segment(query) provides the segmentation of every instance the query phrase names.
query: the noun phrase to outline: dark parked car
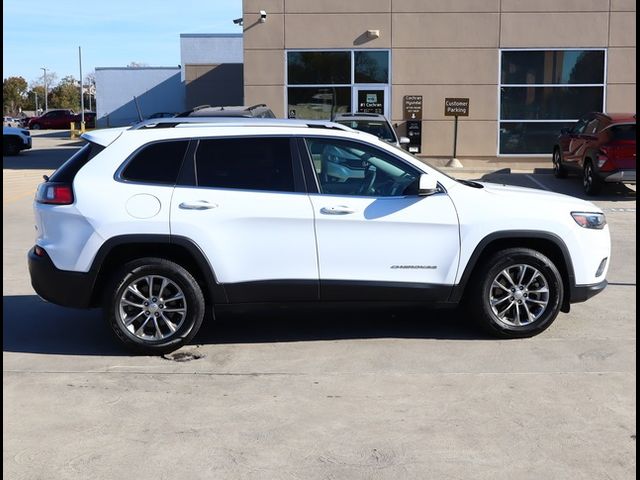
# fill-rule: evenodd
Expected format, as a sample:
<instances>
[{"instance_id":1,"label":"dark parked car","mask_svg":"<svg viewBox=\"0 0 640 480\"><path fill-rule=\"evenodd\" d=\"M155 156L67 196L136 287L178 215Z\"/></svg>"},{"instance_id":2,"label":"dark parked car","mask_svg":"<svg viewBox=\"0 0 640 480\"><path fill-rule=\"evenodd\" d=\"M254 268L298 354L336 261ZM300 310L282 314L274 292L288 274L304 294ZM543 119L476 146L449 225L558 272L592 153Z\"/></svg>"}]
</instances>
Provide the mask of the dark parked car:
<instances>
[{"instance_id":1,"label":"dark parked car","mask_svg":"<svg viewBox=\"0 0 640 480\"><path fill-rule=\"evenodd\" d=\"M28 123L28 128L33 130L44 129L69 129L72 122L76 123L78 127L81 120L81 114L69 109L55 109L53 110L49 110L40 116L31 118ZM95 128L96 112L86 111L84 112L85 128Z\"/></svg>"},{"instance_id":2,"label":"dark parked car","mask_svg":"<svg viewBox=\"0 0 640 480\"><path fill-rule=\"evenodd\" d=\"M224 106L212 107L208 105L204 105L196 107L193 109L177 114L176 117L233 117L256 118L275 118L274 114L264 103L252 106Z\"/></svg>"},{"instance_id":3,"label":"dark parked car","mask_svg":"<svg viewBox=\"0 0 640 480\"><path fill-rule=\"evenodd\" d=\"M578 172L582 174L584 190L589 195L596 195L605 183L636 183L636 115L629 113L615 114L591 113L578 121L571 129L563 129L553 150L553 166L556 177L565 178L569 172Z\"/></svg>"}]
</instances>

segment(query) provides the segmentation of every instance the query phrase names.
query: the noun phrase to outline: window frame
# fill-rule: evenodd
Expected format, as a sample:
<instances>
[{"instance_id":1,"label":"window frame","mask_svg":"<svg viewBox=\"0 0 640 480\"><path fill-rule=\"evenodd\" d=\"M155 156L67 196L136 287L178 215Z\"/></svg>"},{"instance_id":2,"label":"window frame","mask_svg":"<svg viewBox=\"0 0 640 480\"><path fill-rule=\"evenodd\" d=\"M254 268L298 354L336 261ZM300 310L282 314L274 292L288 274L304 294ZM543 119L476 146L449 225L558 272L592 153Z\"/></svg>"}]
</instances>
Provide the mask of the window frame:
<instances>
[{"instance_id":1,"label":"window frame","mask_svg":"<svg viewBox=\"0 0 640 480\"><path fill-rule=\"evenodd\" d=\"M386 87L385 96L385 110L388 109L389 117L391 116L391 112L392 100L391 96L392 76L392 50L389 48L373 48L369 49L345 48L295 48L291 49L284 49L284 92L285 90L283 110L285 113L285 118L289 118L289 88L328 88L335 87L350 88L351 92L351 103L349 106L349 112L353 114L354 96L357 87L368 87L372 89ZM350 52L351 69L350 76L350 83L346 84L289 84L288 53L295 53L297 52ZM363 52L361 51L369 52L378 51L387 52L388 56L388 83L355 83L355 52Z\"/></svg>"},{"instance_id":2,"label":"window frame","mask_svg":"<svg viewBox=\"0 0 640 480\"><path fill-rule=\"evenodd\" d=\"M173 188L179 184L188 156L193 153L192 147L193 139L189 138L172 138L170 139L166 139L154 140L141 145L128 155L115 172L113 177L115 181L122 183L136 185L142 185ZM152 145L170 142L186 142L187 144L175 181L172 183L162 183L127 179L122 176L123 172L128 166L138 155L142 150Z\"/></svg>"},{"instance_id":3,"label":"window frame","mask_svg":"<svg viewBox=\"0 0 640 480\"><path fill-rule=\"evenodd\" d=\"M525 119L502 119L502 98L501 91L503 87L511 87L530 88L541 87L550 88L583 87L602 87L602 111L606 112L607 89L608 73L608 49L604 47L568 47L550 48L538 47L536 48L502 48L498 49L498 56L497 113L497 127L496 152L498 157L532 157L551 156L551 153L526 153L522 154L510 153L501 153L501 123L577 123L581 118L569 119L545 119L541 120ZM502 83L502 74L503 52L518 52L537 51L541 52L572 51L601 51L604 53L603 78L603 83L585 84L516 84Z\"/></svg>"}]
</instances>

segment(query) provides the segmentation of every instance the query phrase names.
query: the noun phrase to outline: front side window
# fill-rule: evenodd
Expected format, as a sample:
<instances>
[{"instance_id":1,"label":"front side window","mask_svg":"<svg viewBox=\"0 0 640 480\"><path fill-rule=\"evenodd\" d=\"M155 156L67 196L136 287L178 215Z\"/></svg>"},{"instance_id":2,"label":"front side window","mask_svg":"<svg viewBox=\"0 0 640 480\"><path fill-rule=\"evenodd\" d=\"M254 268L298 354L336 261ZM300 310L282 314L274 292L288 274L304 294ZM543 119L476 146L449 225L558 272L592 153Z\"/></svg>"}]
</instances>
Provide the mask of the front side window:
<instances>
[{"instance_id":1,"label":"front side window","mask_svg":"<svg viewBox=\"0 0 640 480\"><path fill-rule=\"evenodd\" d=\"M605 50L503 50L501 54L500 89L500 154L547 154L552 151L555 139L559 133L559 129L572 126L579 119L591 112L603 111L604 99Z\"/></svg>"},{"instance_id":2,"label":"front side window","mask_svg":"<svg viewBox=\"0 0 640 480\"><path fill-rule=\"evenodd\" d=\"M232 138L201 140L195 153L196 177L197 186L202 187L284 192L295 192L290 140L286 138L266 138Z\"/></svg>"},{"instance_id":3,"label":"front side window","mask_svg":"<svg viewBox=\"0 0 640 480\"><path fill-rule=\"evenodd\" d=\"M189 142L186 140L175 141L159 142L147 145L140 150L128 163L122 171L121 178L128 181L167 185L175 185Z\"/></svg>"},{"instance_id":4,"label":"front side window","mask_svg":"<svg viewBox=\"0 0 640 480\"><path fill-rule=\"evenodd\" d=\"M417 185L420 174L418 170L385 152L376 148L356 142L338 139L318 138L307 138L306 143L317 177L321 193L331 195L360 196L377 197L400 196L417 194Z\"/></svg>"}]
</instances>

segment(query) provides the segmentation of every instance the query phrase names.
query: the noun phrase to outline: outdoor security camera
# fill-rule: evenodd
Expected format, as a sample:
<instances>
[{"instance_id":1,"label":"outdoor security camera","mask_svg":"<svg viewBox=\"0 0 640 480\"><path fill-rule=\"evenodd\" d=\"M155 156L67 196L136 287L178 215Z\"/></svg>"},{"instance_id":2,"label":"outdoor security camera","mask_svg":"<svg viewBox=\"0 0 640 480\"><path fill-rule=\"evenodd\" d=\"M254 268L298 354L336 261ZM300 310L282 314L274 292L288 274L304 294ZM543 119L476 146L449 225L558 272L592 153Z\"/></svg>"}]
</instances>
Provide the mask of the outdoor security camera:
<instances>
[{"instance_id":1,"label":"outdoor security camera","mask_svg":"<svg viewBox=\"0 0 640 480\"><path fill-rule=\"evenodd\" d=\"M266 21L267 16L267 12L263 10L261 10L260 13L260 23L265 23Z\"/></svg>"},{"instance_id":2,"label":"outdoor security camera","mask_svg":"<svg viewBox=\"0 0 640 480\"><path fill-rule=\"evenodd\" d=\"M233 23L237 25L242 25L243 23L243 18L238 18L233 20Z\"/></svg>"}]
</instances>

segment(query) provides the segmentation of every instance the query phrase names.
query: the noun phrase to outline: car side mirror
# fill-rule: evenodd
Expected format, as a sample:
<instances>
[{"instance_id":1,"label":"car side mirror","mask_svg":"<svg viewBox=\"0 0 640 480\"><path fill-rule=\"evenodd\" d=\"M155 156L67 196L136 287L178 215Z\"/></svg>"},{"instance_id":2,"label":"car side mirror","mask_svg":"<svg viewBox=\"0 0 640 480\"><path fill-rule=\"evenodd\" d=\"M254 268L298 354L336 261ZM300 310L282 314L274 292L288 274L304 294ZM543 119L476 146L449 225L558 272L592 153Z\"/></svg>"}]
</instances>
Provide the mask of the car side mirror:
<instances>
[{"instance_id":1,"label":"car side mirror","mask_svg":"<svg viewBox=\"0 0 640 480\"><path fill-rule=\"evenodd\" d=\"M438 192L438 187L437 180L432 176L425 174L421 174L419 181L418 196L429 196L434 194Z\"/></svg>"},{"instance_id":2,"label":"car side mirror","mask_svg":"<svg viewBox=\"0 0 640 480\"><path fill-rule=\"evenodd\" d=\"M402 144L409 144L411 142L409 138L404 136L399 138L399 143Z\"/></svg>"}]
</instances>

